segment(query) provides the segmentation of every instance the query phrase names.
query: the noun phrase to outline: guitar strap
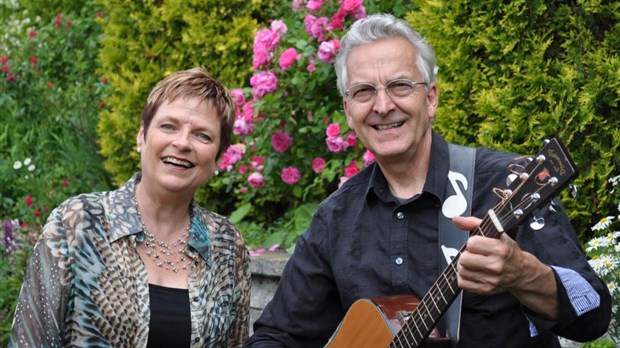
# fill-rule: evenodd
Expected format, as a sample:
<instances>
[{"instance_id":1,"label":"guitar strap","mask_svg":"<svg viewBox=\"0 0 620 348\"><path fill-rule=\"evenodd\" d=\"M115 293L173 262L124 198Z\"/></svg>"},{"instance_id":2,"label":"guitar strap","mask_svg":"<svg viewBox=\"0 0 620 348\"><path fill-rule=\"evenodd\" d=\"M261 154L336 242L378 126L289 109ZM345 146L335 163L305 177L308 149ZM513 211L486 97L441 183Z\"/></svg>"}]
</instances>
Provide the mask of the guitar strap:
<instances>
[{"instance_id":1,"label":"guitar strap","mask_svg":"<svg viewBox=\"0 0 620 348\"><path fill-rule=\"evenodd\" d=\"M449 170L442 208L442 213L438 214L439 218L438 224L439 230L439 274L443 271L457 254L468 238L468 234L456 227L452 222L451 218L455 216L470 216L473 189L475 158L475 148L449 143L450 170ZM459 341L460 318L461 314L462 296L462 291L449 308L439 324L440 328L444 328L451 341L453 347Z\"/></svg>"}]
</instances>

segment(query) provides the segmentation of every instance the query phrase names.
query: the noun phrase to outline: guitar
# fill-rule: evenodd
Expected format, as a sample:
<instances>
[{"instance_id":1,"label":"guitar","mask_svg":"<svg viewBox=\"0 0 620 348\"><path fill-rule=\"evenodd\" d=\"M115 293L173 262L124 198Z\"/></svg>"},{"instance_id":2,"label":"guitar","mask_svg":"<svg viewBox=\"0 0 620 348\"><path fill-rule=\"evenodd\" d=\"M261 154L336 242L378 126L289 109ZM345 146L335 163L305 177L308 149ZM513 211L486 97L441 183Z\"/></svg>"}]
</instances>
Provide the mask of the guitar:
<instances>
[{"instance_id":1,"label":"guitar","mask_svg":"<svg viewBox=\"0 0 620 348\"><path fill-rule=\"evenodd\" d=\"M435 327L437 323L461 291L458 285L456 266L459 257L465 249L465 245L457 254L421 300L412 295L386 296L357 300L351 307L325 347L335 348L346 347L367 348L388 347L450 347L450 338L441 337ZM545 145L535 157L526 159L530 162L525 167L514 165L511 176L512 181L506 190L494 189L495 193L501 197L501 201L486 214L478 228L469 234L498 239L504 232L515 226L529 216L534 210L548 201L577 175L576 167L565 148L558 139L546 140ZM542 227L535 222L531 226L535 229Z\"/></svg>"}]
</instances>

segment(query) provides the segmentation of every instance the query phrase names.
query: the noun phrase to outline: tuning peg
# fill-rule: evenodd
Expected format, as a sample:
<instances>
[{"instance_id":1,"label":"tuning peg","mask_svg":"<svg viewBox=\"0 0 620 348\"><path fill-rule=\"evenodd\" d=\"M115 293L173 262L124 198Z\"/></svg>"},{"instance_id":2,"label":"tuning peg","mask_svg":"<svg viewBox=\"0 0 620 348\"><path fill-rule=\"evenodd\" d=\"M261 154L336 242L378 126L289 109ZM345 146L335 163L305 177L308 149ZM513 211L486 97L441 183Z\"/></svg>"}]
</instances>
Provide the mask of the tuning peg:
<instances>
[{"instance_id":1,"label":"tuning peg","mask_svg":"<svg viewBox=\"0 0 620 348\"><path fill-rule=\"evenodd\" d=\"M548 211L553 214L558 213L560 209L559 205L552 201L548 208Z\"/></svg>"},{"instance_id":2,"label":"tuning peg","mask_svg":"<svg viewBox=\"0 0 620 348\"><path fill-rule=\"evenodd\" d=\"M572 184L570 184L569 187L569 194L570 198L575 199L577 198L578 190L576 185Z\"/></svg>"},{"instance_id":3,"label":"tuning peg","mask_svg":"<svg viewBox=\"0 0 620 348\"><path fill-rule=\"evenodd\" d=\"M518 176L517 175L517 174L512 173L507 176L506 182L506 186L510 186Z\"/></svg>"},{"instance_id":4,"label":"tuning peg","mask_svg":"<svg viewBox=\"0 0 620 348\"><path fill-rule=\"evenodd\" d=\"M532 216L532 218L530 221L530 226L532 229L536 231L541 229L544 227L545 223L545 220L543 219L545 218Z\"/></svg>"}]
</instances>

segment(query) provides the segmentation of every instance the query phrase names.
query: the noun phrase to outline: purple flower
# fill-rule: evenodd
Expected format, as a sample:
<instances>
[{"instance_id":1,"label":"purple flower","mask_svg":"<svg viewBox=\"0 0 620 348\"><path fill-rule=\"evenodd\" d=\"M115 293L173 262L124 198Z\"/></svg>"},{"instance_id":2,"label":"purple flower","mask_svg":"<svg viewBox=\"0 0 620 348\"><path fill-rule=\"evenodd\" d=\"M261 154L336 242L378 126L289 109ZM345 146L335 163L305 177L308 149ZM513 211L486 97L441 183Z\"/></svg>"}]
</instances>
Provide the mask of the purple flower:
<instances>
[{"instance_id":1,"label":"purple flower","mask_svg":"<svg viewBox=\"0 0 620 348\"><path fill-rule=\"evenodd\" d=\"M13 232L16 227L19 226L17 220L6 220L8 221L3 221L3 225L4 235L3 234L4 243L5 247L9 253L12 253L15 249L15 240Z\"/></svg>"}]
</instances>

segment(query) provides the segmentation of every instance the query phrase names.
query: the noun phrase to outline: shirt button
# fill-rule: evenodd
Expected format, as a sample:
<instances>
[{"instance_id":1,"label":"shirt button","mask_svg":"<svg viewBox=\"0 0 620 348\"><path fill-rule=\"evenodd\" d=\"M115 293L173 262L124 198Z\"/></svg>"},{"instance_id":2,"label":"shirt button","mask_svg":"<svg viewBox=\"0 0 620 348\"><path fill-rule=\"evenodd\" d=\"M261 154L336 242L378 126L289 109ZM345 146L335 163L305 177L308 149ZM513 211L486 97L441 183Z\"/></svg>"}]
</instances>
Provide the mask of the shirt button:
<instances>
[{"instance_id":1,"label":"shirt button","mask_svg":"<svg viewBox=\"0 0 620 348\"><path fill-rule=\"evenodd\" d=\"M197 336L194 340L195 343L198 343L200 340L199 336L198 338Z\"/></svg>"},{"instance_id":2,"label":"shirt button","mask_svg":"<svg viewBox=\"0 0 620 348\"><path fill-rule=\"evenodd\" d=\"M198 302L200 300L199 297L194 297L193 300L194 302Z\"/></svg>"},{"instance_id":3,"label":"shirt button","mask_svg":"<svg viewBox=\"0 0 620 348\"><path fill-rule=\"evenodd\" d=\"M401 257L397 257L395 260L395 262L397 265L401 265L403 263L403 259Z\"/></svg>"},{"instance_id":4,"label":"shirt button","mask_svg":"<svg viewBox=\"0 0 620 348\"><path fill-rule=\"evenodd\" d=\"M398 212L396 215L397 219L401 220L402 219L404 218L404 213L402 212Z\"/></svg>"}]
</instances>

